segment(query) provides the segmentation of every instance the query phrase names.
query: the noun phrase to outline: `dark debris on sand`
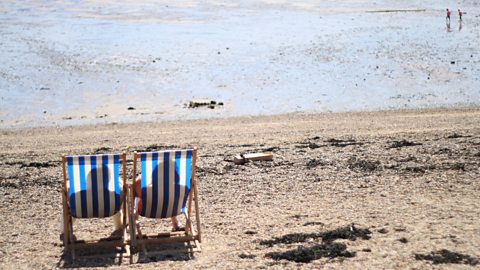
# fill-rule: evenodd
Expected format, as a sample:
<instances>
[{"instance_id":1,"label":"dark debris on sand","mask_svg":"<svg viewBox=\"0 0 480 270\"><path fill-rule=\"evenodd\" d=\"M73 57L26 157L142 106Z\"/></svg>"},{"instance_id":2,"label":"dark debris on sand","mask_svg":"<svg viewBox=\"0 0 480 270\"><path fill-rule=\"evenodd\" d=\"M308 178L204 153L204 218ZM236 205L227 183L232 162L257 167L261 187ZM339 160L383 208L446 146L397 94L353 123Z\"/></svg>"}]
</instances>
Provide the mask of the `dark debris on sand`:
<instances>
[{"instance_id":1,"label":"dark debris on sand","mask_svg":"<svg viewBox=\"0 0 480 270\"><path fill-rule=\"evenodd\" d=\"M275 260L287 260L297 262L307 263L322 258L330 258L343 257L347 258L355 256L355 252L351 252L347 251L347 245L343 243L336 243L335 240L340 239L344 239L354 241L358 238L366 240L370 239L371 230L367 229L358 228L353 224L351 225L342 227L332 230L316 233L300 233L288 234L281 237L276 237L270 240L259 241L261 245L265 245L271 247L277 244L290 244L297 243L316 242L316 240L321 239L323 243L310 246L301 246L295 249L288 250L284 252L271 252L266 254L266 256Z\"/></svg>"},{"instance_id":2,"label":"dark debris on sand","mask_svg":"<svg viewBox=\"0 0 480 270\"><path fill-rule=\"evenodd\" d=\"M463 254L457 252L453 252L446 249L441 250L432 252L429 254L415 254L415 260L425 260L432 261L433 264L445 264L449 263L454 264L465 264L474 266L480 263L479 259Z\"/></svg>"},{"instance_id":3,"label":"dark debris on sand","mask_svg":"<svg viewBox=\"0 0 480 270\"><path fill-rule=\"evenodd\" d=\"M347 167L352 170L371 171L369 172L374 171L380 168L380 162L378 161L365 160L355 157L351 157L347 162Z\"/></svg>"},{"instance_id":4,"label":"dark debris on sand","mask_svg":"<svg viewBox=\"0 0 480 270\"><path fill-rule=\"evenodd\" d=\"M286 260L303 263L308 263L314 260L322 258L331 258L344 257L349 258L355 256L355 252L351 252L347 251L347 246L343 243L336 243L328 242L323 244L319 244L309 247L302 247L284 252L271 252L266 254L266 257L276 260Z\"/></svg>"},{"instance_id":5,"label":"dark debris on sand","mask_svg":"<svg viewBox=\"0 0 480 270\"><path fill-rule=\"evenodd\" d=\"M422 145L422 143L419 143L408 141L404 139L399 141L394 141L387 147L388 149L397 148Z\"/></svg>"}]
</instances>

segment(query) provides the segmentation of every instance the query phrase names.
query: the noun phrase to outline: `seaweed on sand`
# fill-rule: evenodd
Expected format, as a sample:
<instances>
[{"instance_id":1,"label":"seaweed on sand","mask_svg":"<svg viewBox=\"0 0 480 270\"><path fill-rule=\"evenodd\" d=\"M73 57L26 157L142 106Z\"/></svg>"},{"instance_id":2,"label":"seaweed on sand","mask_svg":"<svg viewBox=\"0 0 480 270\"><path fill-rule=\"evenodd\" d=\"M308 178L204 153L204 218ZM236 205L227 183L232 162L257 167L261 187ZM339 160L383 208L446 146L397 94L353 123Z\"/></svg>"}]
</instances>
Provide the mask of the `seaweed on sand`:
<instances>
[{"instance_id":1,"label":"seaweed on sand","mask_svg":"<svg viewBox=\"0 0 480 270\"><path fill-rule=\"evenodd\" d=\"M271 252L266 254L266 256L275 260L286 260L304 263L308 263L314 260L326 257L326 258L347 257L354 257L356 252L350 252L346 250L347 246L343 243L339 243L327 242L328 243L319 244L309 247L302 247L284 252Z\"/></svg>"},{"instance_id":2,"label":"seaweed on sand","mask_svg":"<svg viewBox=\"0 0 480 270\"><path fill-rule=\"evenodd\" d=\"M433 264L444 264L448 263L457 264L466 264L474 266L480 263L479 259L467 255L455 252L450 251L446 249L441 250L432 252L429 254L415 254L415 260L428 260L433 262Z\"/></svg>"}]
</instances>

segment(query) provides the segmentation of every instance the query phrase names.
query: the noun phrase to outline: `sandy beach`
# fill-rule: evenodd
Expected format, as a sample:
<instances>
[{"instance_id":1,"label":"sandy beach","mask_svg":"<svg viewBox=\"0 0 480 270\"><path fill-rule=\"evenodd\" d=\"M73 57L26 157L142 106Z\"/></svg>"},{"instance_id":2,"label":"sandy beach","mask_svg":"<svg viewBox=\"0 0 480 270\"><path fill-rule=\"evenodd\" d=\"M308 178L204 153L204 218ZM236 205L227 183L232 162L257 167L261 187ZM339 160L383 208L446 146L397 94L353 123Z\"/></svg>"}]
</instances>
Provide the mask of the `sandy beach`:
<instances>
[{"instance_id":1,"label":"sandy beach","mask_svg":"<svg viewBox=\"0 0 480 270\"><path fill-rule=\"evenodd\" d=\"M450 25L445 24L445 4L437 1L281 1L100 1L6 1L0 2L0 217L0 269L102 268L141 269L296 269L477 269L480 265L480 72L480 5L474 0L447 3L453 12ZM59 236L62 211L62 155L113 153L127 153L128 181L133 180L133 152L182 148L198 147L197 174L203 239L201 252L185 255L142 256L135 252L133 261L101 258L71 260L65 253ZM110 219L76 222L76 237L94 239L109 236L114 228ZM232 162L237 154L272 152L274 161L254 161L239 166ZM170 228L167 221L157 224L142 220L150 232ZM188 107L190 101L198 99L213 100L212 106ZM463 21L458 20L456 8L464 9Z\"/></svg>"},{"instance_id":2,"label":"sandy beach","mask_svg":"<svg viewBox=\"0 0 480 270\"><path fill-rule=\"evenodd\" d=\"M73 263L63 256L58 226L61 216L61 155L118 152L128 152L128 167L132 167L132 152L183 147L199 147L199 158L197 170L203 233L202 251L189 258L178 256L135 258L136 264L130 265L124 260L120 268L211 268L234 269L268 268L415 269L473 269L478 267L480 235L479 216L480 112L478 108L397 111L369 113L334 113L287 115L266 117L83 126L76 127L27 129L2 131L0 203L1 207L0 264L1 269L40 269L62 267L101 267L118 265L113 261L102 259L78 260ZM109 220L102 220L83 224L79 237L108 236L113 227ZM234 154L273 151L275 160L250 162L244 165L234 165L232 161ZM308 262L297 262L308 255L288 255L290 250L307 250L317 244L332 248L325 256ZM343 236L327 241L324 237L333 231L350 231L352 224L358 234ZM133 178L129 169L128 180Z\"/></svg>"}]
</instances>

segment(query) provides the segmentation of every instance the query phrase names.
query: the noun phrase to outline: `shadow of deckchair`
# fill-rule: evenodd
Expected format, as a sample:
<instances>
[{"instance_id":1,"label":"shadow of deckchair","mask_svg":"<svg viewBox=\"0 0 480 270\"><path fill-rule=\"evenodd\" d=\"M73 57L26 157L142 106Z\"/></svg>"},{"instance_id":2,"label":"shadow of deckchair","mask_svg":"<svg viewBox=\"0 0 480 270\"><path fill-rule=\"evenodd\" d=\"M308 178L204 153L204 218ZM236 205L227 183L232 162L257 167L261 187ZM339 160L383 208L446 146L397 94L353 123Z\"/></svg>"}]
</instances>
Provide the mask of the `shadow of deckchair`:
<instances>
[{"instance_id":1,"label":"shadow of deckchair","mask_svg":"<svg viewBox=\"0 0 480 270\"><path fill-rule=\"evenodd\" d=\"M196 246L192 245L188 242L173 242L171 243L163 243L160 245L153 243L144 243L145 248L139 255L137 262L139 263L143 263L165 261L187 261L193 259L197 250Z\"/></svg>"}]
</instances>

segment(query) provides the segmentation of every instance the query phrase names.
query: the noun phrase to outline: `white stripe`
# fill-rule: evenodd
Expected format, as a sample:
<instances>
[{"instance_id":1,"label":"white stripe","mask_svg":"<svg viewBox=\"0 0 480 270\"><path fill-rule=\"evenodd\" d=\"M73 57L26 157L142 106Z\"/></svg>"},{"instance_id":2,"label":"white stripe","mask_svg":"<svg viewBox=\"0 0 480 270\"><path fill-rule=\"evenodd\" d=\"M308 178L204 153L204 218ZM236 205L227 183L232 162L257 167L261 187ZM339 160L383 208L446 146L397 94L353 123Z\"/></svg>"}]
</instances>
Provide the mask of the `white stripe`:
<instances>
[{"instance_id":1,"label":"white stripe","mask_svg":"<svg viewBox=\"0 0 480 270\"><path fill-rule=\"evenodd\" d=\"M108 155L108 164L106 164L108 167L108 187L110 199L109 204L110 202L110 212L108 216L112 216L114 214L115 208L115 186L114 184L116 180L114 177L114 159L112 155Z\"/></svg>"},{"instance_id":2,"label":"white stripe","mask_svg":"<svg viewBox=\"0 0 480 270\"><path fill-rule=\"evenodd\" d=\"M186 177L186 161L187 163L186 156L187 152L186 151L182 151L181 153L180 168L180 186L179 199L178 208L176 211L177 214L181 213L181 210L183 205L183 201L185 196Z\"/></svg>"},{"instance_id":3,"label":"white stripe","mask_svg":"<svg viewBox=\"0 0 480 270\"><path fill-rule=\"evenodd\" d=\"M105 216L104 209L104 197L103 178L103 171L102 160L102 156L96 156L96 160L97 178L98 201L98 203L99 210L98 211L99 217L103 217Z\"/></svg>"},{"instance_id":4,"label":"white stripe","mask_svg":"<svg viewBox=\"0 0 480 270\"><path fill-rule=\"evenodd\" d=\"M146 172L141 173L145 173L146 179L146 192L147 198L145 198L146 205L142 206L147 208L145 208L145 216L150 217L151 213L152 195L152 154L148 153L145 160L146 164Z\"/></svg>"},{"instance_id":5,"label":"white stripe","mask_svg":"<svg viewBox=\"0 0 480 270\"><path fill-rule=\"evenodd\" d=\"M91 161L90 156L85 156L84 159L85 182L86 191L85 189L86 195L87 215L89 218L93 217L93 208L92 187L92 181L91 172L92 174L91 165Z\"/></svg>"},{"instance_id":6,"label":"white stripe","mask_svg":"<svg viewBox=\"0 0 480 270\"><path fill-rule=\"evenodd\" d=\"M175 181L175 153L176 152L172 151L169 156L169 177L168 182L169 180L169 199L167 213L167 217L169 217L173 216L173 207L175 191L174 187Z\"/></svg>"},{"instance_id":7,"label":"white stripe","mask_svg":"<svg viewBox=\"0 0 480 270\"><path fill-rule=\"evenodd\" d=\"M157 166L158 164L157 176L158 174L157 194L157 210L155 216L156 217L160 217L161 215L162 210L163 206L163 194L164 186L163 188L164 178L164 155L163 153L159 153L158 161Z\"/></svg>"},{"instance_id":8,"label":"white stripe","mask_svg":"<svg viewBox=\"0 0 480 270\"><path fill-rule=\"evenodd\" d=\"M74 192L75 200L75 204L76 208L75 210L77 218L82 216L81 205L80 181L79 159L79 157L74 157L72 158L73 164L73 172L74 188L75 194Z\"/></svg>"}]
</instances>

